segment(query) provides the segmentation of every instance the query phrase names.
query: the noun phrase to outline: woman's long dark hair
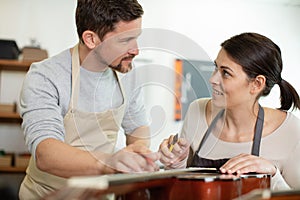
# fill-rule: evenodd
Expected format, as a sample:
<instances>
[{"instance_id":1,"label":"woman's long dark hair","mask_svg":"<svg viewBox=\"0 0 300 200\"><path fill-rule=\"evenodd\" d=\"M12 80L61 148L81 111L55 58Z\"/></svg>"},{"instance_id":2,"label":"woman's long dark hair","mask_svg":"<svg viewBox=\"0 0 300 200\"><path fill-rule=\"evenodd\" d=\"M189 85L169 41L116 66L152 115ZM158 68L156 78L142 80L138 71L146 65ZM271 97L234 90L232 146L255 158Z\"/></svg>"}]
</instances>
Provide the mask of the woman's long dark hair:
<instances>
[{"instance_id":1,"label":"woman's long dark hair","mask_svg":"<svg viewBox=\"0 0 300 200\"><path fill-rule=\"evenodd\" d=\"M280 110L289 110L292 106L293 110L294 108L300 109L300 103L299 96L297 92L292 85L285 80L281 78L282 66L281 49L272 41L268 38L262 35L255 33L242 33L231 38L225 41L221 44L222 48L231 56L234 61L243 67L243 69L250 79L257 77L258 75L262 75L266 77L266 85L263 91L257 98L261 96L267 96L275 84L278 84L280 89L280 97L281 105Z\"/></svg>"}]
</instances>

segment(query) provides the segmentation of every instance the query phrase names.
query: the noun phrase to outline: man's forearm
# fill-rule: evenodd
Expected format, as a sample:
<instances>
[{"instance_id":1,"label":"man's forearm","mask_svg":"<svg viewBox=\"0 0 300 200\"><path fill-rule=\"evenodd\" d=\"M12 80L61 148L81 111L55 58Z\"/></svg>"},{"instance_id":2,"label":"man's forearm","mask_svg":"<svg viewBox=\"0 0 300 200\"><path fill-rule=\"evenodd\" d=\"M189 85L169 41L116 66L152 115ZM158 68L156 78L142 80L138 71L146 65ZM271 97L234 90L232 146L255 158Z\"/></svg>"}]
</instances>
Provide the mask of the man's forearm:
<instances>
[{"instance_id":1,"label":"man's forearm","mask_svg":"<svg viewBox=\"0 0 300 200\"><path fill-rule=\"evenodd\" d=\"M126 145L127 145L135 143L143 144L148 147L150 147L150 128L147 126L144 126L137 128L131 133L126 135Z\"/></svg>"},{"instance_id":2,"label":"man's forearm","mask_svg":"<svg viewBox=\"0 0 300 200\"><path fill-rule=\"evenodd\" d=\"M41 142L37 147L36 152L36 164L39 169L48 173L58 176L67 178L72 176L81 175L87 175L104 174L109 173L106 169L104 161L106 155L103 153L94 153L81 150L76 148L57 140L53 139L46 139Z\"/></svg>"}]
</instances>

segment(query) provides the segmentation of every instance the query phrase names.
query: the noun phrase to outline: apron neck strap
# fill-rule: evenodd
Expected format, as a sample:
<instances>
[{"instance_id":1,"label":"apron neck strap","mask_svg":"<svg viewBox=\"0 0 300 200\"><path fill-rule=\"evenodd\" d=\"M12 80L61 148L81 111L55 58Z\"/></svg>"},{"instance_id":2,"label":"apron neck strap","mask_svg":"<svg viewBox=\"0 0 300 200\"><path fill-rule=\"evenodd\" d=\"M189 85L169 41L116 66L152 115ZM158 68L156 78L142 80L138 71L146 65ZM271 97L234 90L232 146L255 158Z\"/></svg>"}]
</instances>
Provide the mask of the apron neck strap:
<instances>
[{"instance_id":1,"label":"apron neck strap","mask_svg":"<svg viewBox=\"0 0 300 200\"><path fill-rule=\"evenodd\" d=\"M251 154L254 155L259 156L260 145L263 127L264 119L264 112L263 108L259 105L259 110L256 122L255 129L255 133L254 135L252 149ZM221 110L213 120L205 133L196 152L196 154L198 154L201 148L207 139L212 130L215 126L217 122L223 115L225 111L224 109L222 110Z\"/></svg>"},{"instance_id":2,"label":"apron neck strap","mask_svg":"<svg viewBox=\"0 0 300 200\"><path fill-rule=\"evenodd\" d=\"M72 57L72 90L71 94L70 105L69 107L73 108L77 107L78 96L79 92L80 74L80 65L79 52L78 47L79 49L79 44L78 44L73 48Z\"/></svg>"},{"instance_id":3,"label":"apron neck strap","mask_svg":"<svg viewBox=\"0 0 300 200\"><path fill-rule=\"evenodd\" d=\"M261 139L262 134L264 119L264 112L263 108L259 105L259 110L256 122L255 129L255 133L254 135L252 149L251 154L257 156L259 156L259 154Z\"/></svg>"}]
</instances>

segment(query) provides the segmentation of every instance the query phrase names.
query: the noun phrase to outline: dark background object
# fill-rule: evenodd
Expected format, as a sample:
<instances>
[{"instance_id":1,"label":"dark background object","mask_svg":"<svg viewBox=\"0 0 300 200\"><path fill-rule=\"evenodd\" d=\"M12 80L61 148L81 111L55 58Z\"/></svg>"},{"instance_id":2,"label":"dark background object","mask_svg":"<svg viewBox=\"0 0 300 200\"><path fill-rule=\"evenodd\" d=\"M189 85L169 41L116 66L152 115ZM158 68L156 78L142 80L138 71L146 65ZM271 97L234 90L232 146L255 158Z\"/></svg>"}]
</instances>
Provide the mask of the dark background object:
<instances>
[{"instance_id":1,"label":"dark background object","mask_svg":"<svg viewBox=\"0 0 300 200\"><path fill-rule=\"evenodd\" d=\"M15 41L13 40L8 40L0 39L0 59L18 59L20 52L20 51Z\"/></svg>"},{"instance_id":2,"label":"dark background object","mask_svg":"<svg viewBox=\"0 0 300 200\"><path fill-rule=\"evenodd\" d=\"M11 180L14 179L12 180L16 179L13 177L11 178L7 176L6 178L5 175L1 174L0 183L0 200L18 200L18 193L20 182L17 186L17 184L13 185ZM11 181L6 181L9 180ZM5 180L6 179L8 180Z\"/></svg>"},{"instance_id":3,"label":"dark background object","mask_svg":"<svg viewBox=\"0 0 300 200\"><path fill-rule=\"evenodd\" d=\"M211 97L212 90L209 81L209 79L215 67L213 62L209 61L199 60L190 60L182 59L182 74L181 93L181 97L180 101L181 105L181 116L180 120L184 120L185 116L190 104L195 100L199 98L210 97Z\"/></svg>"}]
</instances>

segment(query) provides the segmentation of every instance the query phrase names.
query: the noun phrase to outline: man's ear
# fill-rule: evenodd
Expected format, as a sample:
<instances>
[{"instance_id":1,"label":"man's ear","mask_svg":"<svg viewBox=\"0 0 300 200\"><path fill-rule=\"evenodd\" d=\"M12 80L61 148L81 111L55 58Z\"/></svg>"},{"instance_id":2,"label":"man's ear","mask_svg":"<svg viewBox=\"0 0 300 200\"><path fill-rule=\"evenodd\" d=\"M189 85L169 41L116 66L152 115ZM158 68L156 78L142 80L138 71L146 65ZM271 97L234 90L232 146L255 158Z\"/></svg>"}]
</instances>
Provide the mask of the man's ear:
<instances>
[{"instance_id":1,"label":"man's ear","mask_svg":"<svg viewBox=\"0 0 300 200\"><path fill-rule=\"evenodd\" d=\"M87 31L84 31L82 35L82 39L84 43L89 49L93 49L98 45L99 45L101 41L100 40L98 36L95 32L89 30L85 30Z\"/></svg>"},{"instance_id":2,"label":"man's ear","mask_svg":"<svg viewBox=\"0 0 300 200\"><path fill-rule=\"evenodd\" d=\"M256 94L260 93L265 87L266 81L266 80L265 76L261 75L258 75L252 82L251 93Z\"/></svg>"}]
</instances>

